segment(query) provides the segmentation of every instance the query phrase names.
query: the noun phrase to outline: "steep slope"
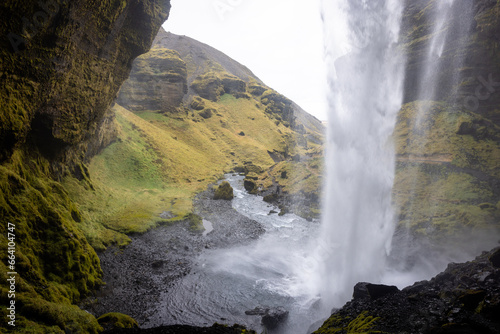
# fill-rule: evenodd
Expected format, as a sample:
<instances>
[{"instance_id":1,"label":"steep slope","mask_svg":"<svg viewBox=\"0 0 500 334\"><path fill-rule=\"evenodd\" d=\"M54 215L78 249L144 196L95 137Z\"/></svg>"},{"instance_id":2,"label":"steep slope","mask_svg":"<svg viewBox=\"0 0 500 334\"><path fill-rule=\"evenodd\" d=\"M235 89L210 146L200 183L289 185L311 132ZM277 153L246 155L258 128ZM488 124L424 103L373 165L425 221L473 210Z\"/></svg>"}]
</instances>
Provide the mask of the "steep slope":
<instances>
[{"instance_id":1,"label":"steep slope","mask_svg":"<svg viewBox=\"0 0 500 334\"><path fill-rule=\"evenodd\" d=\"M144 231L159 224L188 217L192 210L191 201L194 195L229 172L245 172L255 192L280 192L271 199L295 209L290 199L303 203L296 212L309 217L317 216L319 212L319 195L321 180L323 130L320 122L301 109L290 100L261 83L248 69L216 50L189 38L177 36L161 31L151 51L137 58L130 76L121 89L114 109L118 131L118 140L93 159L89 166L89 172L95 192L85 192L86 183L67 178L64 184L85 218L84 230L94 246L100 250L112 243L127 244L127 233Z\"/></svg>"},{"instance_id":2,"label":"steep slope","mask_svg":"<svg viewBox=\"0 0 500 334\"><path fill-rule=\"evenodd\" d=\"M159 27L167 17L170 6L169 1L112 0L106 1L29 1L4 1L0 4L1 30L0 73L0 158L0 236L1 318L9 320L0 322L0 331L51 333L77 332L94 333L101 329L94 317L73 305L100 283L101 273L98 257L80 229L83 218L59 180L70 174L91 186L84 162L116 137L111 114L107 112L122 82L127 78L133 58L148 50Z\"/></svg>"}]
</instances>

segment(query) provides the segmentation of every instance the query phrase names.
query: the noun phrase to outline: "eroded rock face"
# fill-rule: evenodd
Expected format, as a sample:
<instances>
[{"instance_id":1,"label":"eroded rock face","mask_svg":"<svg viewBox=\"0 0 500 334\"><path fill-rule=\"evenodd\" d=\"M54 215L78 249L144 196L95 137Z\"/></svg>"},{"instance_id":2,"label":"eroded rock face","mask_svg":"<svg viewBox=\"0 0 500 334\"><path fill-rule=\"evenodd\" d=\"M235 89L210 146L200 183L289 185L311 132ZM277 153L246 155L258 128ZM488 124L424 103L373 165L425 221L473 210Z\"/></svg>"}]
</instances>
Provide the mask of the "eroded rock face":
<instances>
[{"instance_id":1,"label":"eroded rock face","mask_svg":"<svg viewBox=\"0 0 500 334\"><path fill-rule=\"evenodd\" d=\"M87 1L43 1L30 0L19 2L3 2L0 6L0 16L9 20L2 20L1 35L10 37L1 39L0 85L5 88L0 95L0 141L2 145L0 152L0 161L7 159L15 148L28 144L33 146L55 163L67 163L80 159L99 131L106 111L114 100L121 85L128 76L133 59L148 50L160 26L167 19L170 6L169 0L154 2L135 0L119 1L109 0L96 3Z\"/></svg>"},{"instance_id":2,"label":"eroded rock face","mask_svg":"<svg viewBox=\"0 0 500 334\"><path fill-rule=\"evenodd\" d=\"M162 112L175 112L180 106L187 91L187 73L186 64L180 57L178 52L162 48L156 48L136 59L130 75L130 79L126 81L120 90L117 103L132 111L155 110Z\"/></svg>"},{"instance_id":3,"label":"eroded rock face","mask_svg":"<svg viewBox=\"0 0 500 334\"><path fill-rule=\"evenodd\" d=\"M386 333L472 333L492 334L500 332L500 319L498 315L500 311L500 270L498 263L500 248L496 248L490 252L485 252L473 261L460 264L450 264L446 270L429 281L418 282L400 291L386 287L380 290L381 286L365 283L357 284L357 297L333 314L315 334L330 333L336 329L340 330L345 329L351 324L357 321L357 325L364 325L366 331L380 331ZM385 292L373 299L368 291L372 288ZM368 293L359 293L363 291Z\"/></svg>"},{"instance_id":4,"label":"eroded rock face","mask_svg":"<svg viewBox=\"0 0 500 334\"><path fill-rule=\"evenodd\" d=\"M102 273L98 257L81 231L80 224L86 222L62 185L57 180L70 173L87 182L89 189L93 187L84 161L115 139L114 115L108 111L122 83L128 76L133 59L148 50L160 26L167 18L170 7L169 0L150 1L138 0L69 1L65 0L27 0L23 1L3 1L0 5L0 35L6 37L0 39L0 179L0 196L1 234L6 235L7 221L15 227L16 236L17 282L24 287L16 292L16 298L24 305L16 310L16 330L39 332L51 331L97 333L101 328L93 316L73 305L101 283ZM0 284L5 288L4 279ZM6 325L2 322L0 330Z\"/></svg>"}]
</instances>

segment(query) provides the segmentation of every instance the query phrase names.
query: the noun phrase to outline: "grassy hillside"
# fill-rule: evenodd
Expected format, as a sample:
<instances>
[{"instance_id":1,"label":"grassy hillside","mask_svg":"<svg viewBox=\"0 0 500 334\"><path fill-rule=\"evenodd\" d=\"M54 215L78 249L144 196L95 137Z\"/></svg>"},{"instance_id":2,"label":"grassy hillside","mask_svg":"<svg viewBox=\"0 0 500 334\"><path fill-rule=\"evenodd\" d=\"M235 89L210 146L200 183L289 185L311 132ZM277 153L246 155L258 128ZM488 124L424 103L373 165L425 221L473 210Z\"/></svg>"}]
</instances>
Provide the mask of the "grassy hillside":
<instances>
[{"instance_id":1,"label":"grassy hillside","mask_svg":"<svg viewBox=\"0 0 500 334\"><path fill-rule=\"evenodd\" d=\"M88 179L80 181L74 178L66 178L64 184L84 217L83 227L88 239L95 248L102 249L113 242L124 246L128 241L127 233L143 232L159 224L185 218L192 210L191 201L196 193L202 191L231 171L258 170L263 172L275 164L268 152L295 152L295 132L262 110L263 106L250 99L238 99L229 94L224 94L218 102L203 100L206 109L213 110L208 118L200 115L203 111L178 112L174 114L145 111L134 113L118 105L114 106L119 139L93 159L88 166ZM315 145L310 150L317 151L319 146Z\"/></svg>"},{"instance_id":2,"label":"grassy hillside","mask_svg":"<svg viewBox=\"0 0 500 334\"><path fill-rule=\"evenodd\" d=\"M306 113L290 100L266 86L246 68L218 51L194 40L160 32L151 51L139 57L134 63L129 80L124 83L112 112L115 116L114 124L118 129L118 139L90 162L82 180L67 177L63 183L84 217L82 226L88 239L96 249L103 249L113 243L124 245L130 241L126 234L145 231L155 226L190 217L193 196L231 171L244 172L255 181L255 191L265 194L276 192L276 198L291 195L287 202L307 202L300 207L289 204L287 209L309 217L319 215L319 195L322 171L323 139L322 126L318 120ZM286 170L287 178L281 177L281 173ZM281 191L275 192L278 184Z\"/></svg>"}]
</instances>

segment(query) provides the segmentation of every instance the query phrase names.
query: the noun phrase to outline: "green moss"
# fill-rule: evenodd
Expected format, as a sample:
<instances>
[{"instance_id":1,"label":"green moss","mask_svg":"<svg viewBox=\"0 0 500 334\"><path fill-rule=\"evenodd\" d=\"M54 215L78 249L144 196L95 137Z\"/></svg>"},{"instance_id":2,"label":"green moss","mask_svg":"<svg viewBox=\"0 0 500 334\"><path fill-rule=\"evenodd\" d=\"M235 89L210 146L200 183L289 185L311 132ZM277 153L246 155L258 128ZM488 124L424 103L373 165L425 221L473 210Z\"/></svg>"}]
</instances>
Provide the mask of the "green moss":
<instances>
[{"instance_id":1,"label":"green moss","mask_svg":"<svg viewBox=\"0 0 500 334\"><path fill-rule=\"evenodd\" d=\"M187 221L188 220L190 228L192 231L199 232L204 231L203 221L202 217L198 215L193 213L190 213L184 217Z\"/></svg>"},{"instance_id":2,"label":"green moss","mask_svg":"<svg viewBox=\"0 0 500 334\"><path fill-rule=\"evenodd\" d=\"M332 334L339 333L356 334L360 334L383 333L383 332L375 330L375 323L381 318L369 316L367 311L360 313L355 319L348 317L343 317L337 314L332 315L323 325L321 328L314 332L316 334Z\"/></svg>"},{"instance_id":3,"label":"green moss","mask_svg":"<svg viewBox=\"0 0 500 334\"><path fill-rule=\"evenodd\" d=\"M229 183L230 182L224 181L216 188L214 195L214 199L217 200L232 200L234 196L233 193L233 189Z\"/></svg>"},{"instance_id":4,"label":"green moss","mask_svg":"<svg viewBox=\"0 0 500 334\"><path fill-rule=\"evenodd\" d=\"M436 238L445 238L453 235L466 233L472 229L498 229L497 211L492 204L486 208L484 203L497 203L500 198L492 185L499 179L500 145L493 139L498 128L478 115L464 112L444 103L428 101L418 101L404 105L399 114L394 134L398 162L393 190L394 201L399 211L400 224L410 228L416 232ZM419 116L419 110L426 111Z\"/></svg>"},{"instance_id":5,"label":"green moss","mask_svg":"<svg viewBox=\"0 0 500 334\"><path fill-rule=\"evenodd\" d=\"M5 163L0 166L0 206L4 221L15 225L16 249L16 264L18 293L15 298L19 303L19 317L24 321L17 327L24 331L22 323L43 321L46 326L57 326L61 329L72 328L86 328L90 332L96 332L99 327L90 315L70 304L76 303L91 290L101 283L101 271L96 253L88 244L79 226L82 217L61 184L51 179L48 162L42 159L30 159L20 151L15 151L9 163ZM1 257L2 288L6 283L6 274L9 270L5 267L7 251L3 251ZM2 224L0 239L2 245L7 245L7 224Z\"/></svg>"},{"instance_id":6,"label":"green moss","mask_svg":"<svg viewBox=\"0 0 500 334\"><path fill-rule=\"evenodd\" d=\"M110 329L129 328L138 328L139 326L136 320L127 315L114 312L110 312L112 313L107 313L99 317L97 320L102 327L108 330Z\"/></svg>"}]
</instances>

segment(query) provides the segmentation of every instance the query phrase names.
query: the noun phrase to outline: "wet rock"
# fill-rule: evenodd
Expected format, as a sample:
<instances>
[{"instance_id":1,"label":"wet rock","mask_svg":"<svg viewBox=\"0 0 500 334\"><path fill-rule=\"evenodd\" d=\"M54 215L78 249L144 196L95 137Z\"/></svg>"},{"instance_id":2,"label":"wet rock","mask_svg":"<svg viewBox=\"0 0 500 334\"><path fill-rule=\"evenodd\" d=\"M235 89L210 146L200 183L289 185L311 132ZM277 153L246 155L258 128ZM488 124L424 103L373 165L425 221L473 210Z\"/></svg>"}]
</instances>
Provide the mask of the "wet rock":
<instances>
[{"instance_id":1,"label":"wet rock","mask_svg":"<svg viewBox=\"0 0 500 334\"><path fill-rule=\"evenodd\" d=\"M256 187L256 185L254 181L250 179L245 179L244 182L244 187L247 192L252 192Z\"/></svg>"},{"instance_id":2,"label":"wet rock","mask_svg":"<svg viewBox=\"0 0 500 334\"><path fill-rule=\"evenodd\" d=\"M253 309L245 311L245 314L250 315L255 315L262 316L262 324L268 329L274 329L280 326L288 317L289 312L283 307L277 307L271 308L259 306Z\"/></svg>"},{"instance_id":3,"label":"wet rock","mask_svg":"<svg viewBox=\"0 0 500 334\"><path fill-rule=\"evenodd\" d=\"M360 282L355 285L353 295L353 299L359 299L366 298L374 300L393 293L399 292L399 289L395 286L391 286L375 284L368 283L364 282Z\"/></svg>"},{"instance_id":4,"label":"wet rock","mask_svg":"<svg viewBox=\"0 0 500 334\"><path fill-rule=\"evenodd\" d=\"M289 312L285 309L282 307L275 307L277 308L272 308L267 311L262 317L262 324L268 329L274 329L280 326L288 317Z\"/></svg>"},{"instance_id":5,"label":"wet rock","mask_svg":"<svg viewBox=\"0 0 500 334\"><path fill-rule=\"evenodd\" d=\"M456 263L449 264L446 270L429 281L421 281L400 291L393 287L364 283L358 283L355 288L353 300L336 312L332 316L315 334L330 333L332 329L339 330L348 329L353 322L369 324L372 332L398 333L500 333L500 272L500 268L496 266L500 252L500 247L489 252L485 252L472 261L460 264Z\"/></svg>"},{"instance_id":6,"label":"wet rock","mask_svg":"<svg viewBox=\"0 0 500 334\"><path fill-rule=\"evenodd\" d=\"M495 268L500 268L500 249L497 250L497 251L492 254L489 258L489 260Z\"/></svg>"}]
</instances>

